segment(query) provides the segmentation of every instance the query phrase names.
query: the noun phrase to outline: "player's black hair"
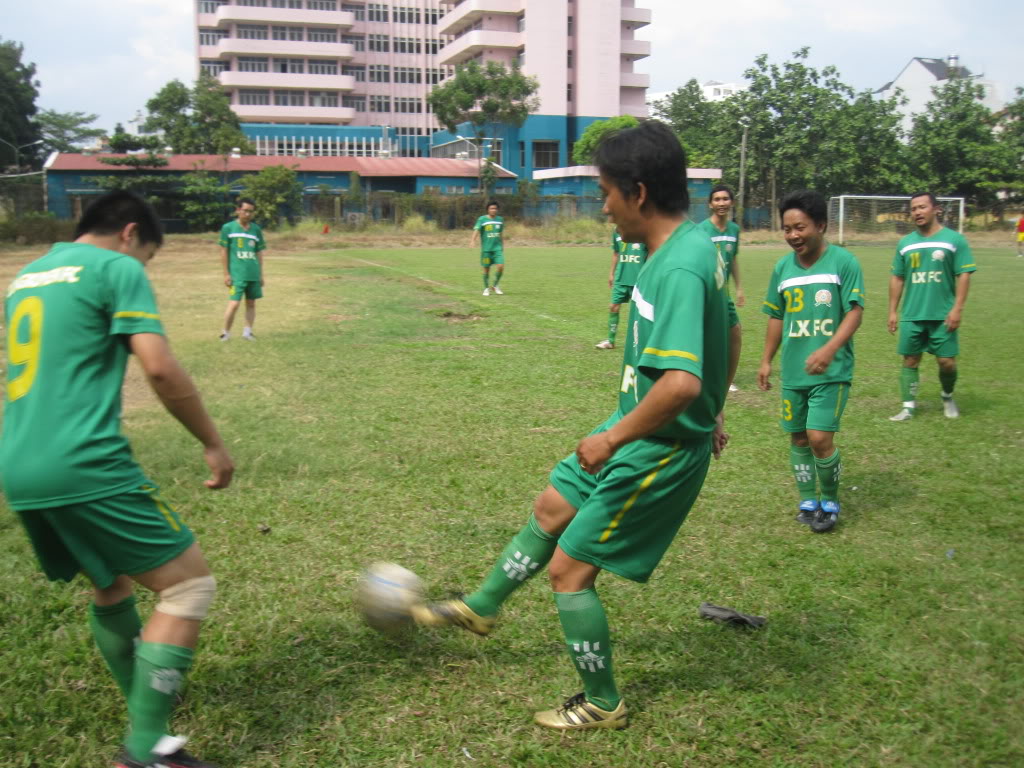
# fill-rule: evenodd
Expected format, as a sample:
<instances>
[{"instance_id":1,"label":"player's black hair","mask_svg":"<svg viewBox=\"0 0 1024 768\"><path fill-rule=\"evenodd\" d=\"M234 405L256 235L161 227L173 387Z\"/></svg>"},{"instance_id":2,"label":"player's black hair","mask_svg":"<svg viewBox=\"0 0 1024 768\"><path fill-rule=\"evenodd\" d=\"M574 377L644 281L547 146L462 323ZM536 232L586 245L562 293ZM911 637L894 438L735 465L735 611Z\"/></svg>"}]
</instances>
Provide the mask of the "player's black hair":
<instances>
[{"instance_id":1,"label":"player's black hair","mask_svg":"<svg viewBox=\"0 0 1024 768\"><path fill-rule=\"evenodd\" d=\"M138 194L124 190L116 190L101 195L86 208L74 231L74 240L86 234L99 235L108 235L120 233L128 224L136 223L139 240L143 244L154 244L159 248L163 243L163 233L159 218L150 204Z\"/></svg>"},{"instance_id":2,"label":"player's black hair","mask_svg":"<svg viewBox=\"0 0 1024 768\"><path fill-rule=\"evenodd\" d=\"M827 224L828 217L826 200L822 194L814 190L799 190L787 194L780 203L778 208L781 219L788 210L795 209L802 211L818 225Z\"/></svg>"},{"instance_id":3,"label":"player's black hair","mask_svg":"<svg viewBox=\"0 0 1024 768\"><path fill-rule=\"evenodd\" d=\"M237 208L241 208L242 204L247 204L251 205L256 209L256 204L254 200L250 198L246 197L242 197L237 200Z\"/></svg>"},{"instance_id":4,"label":"player's black hair","mask_svg":"<svg viewBox=\"0 0 1024 768\"><path fill-rule=\"evenodd\" d=\"M495 200L489 200L485 206L485 210L489 209L492 205L499 208L500 211L500 206L498 202Z\"/></svg>"},{"instance_id":5,"label":"player's black hair","mask_svg":"<svg viewBox=\"0 0 1024 768\"><path fill-rule=\"evenodd\" d=\"M936 197L932 192L928 191L923 191L911 195L911 202L916 198L921 197L925 197L929 198L931 205L938 207L939 203Z\"/></svg>"},{"instance_id":6,"label":"player's black hair","mask_svg":"<svg viewBox=\"0 0 1024 768\"><path fill-rule=\"evenodd\" d=\"M660 121L648 120L635 127L604 135L594 152L594 163L602 174L612 181L626 198L635 197L639 192L638 184L643 183L647 191L647 199L655 208L667 214L679 214L689 210L689 196L687 188L687 156L679 140L669 127Z\"/></svg>"},{"instance_id":7,"label":"player's black hair","mask_svg":"<svg viewBox=\"0 0 1024 768\"><path fill-rule=\"evenodd\" d=\"M728 193L731 201L735 202L735 195L730 187L724 184L717 184L711 190L708 199L709 204L716 193L724 191Z\"/></svg>"}]
</instances>

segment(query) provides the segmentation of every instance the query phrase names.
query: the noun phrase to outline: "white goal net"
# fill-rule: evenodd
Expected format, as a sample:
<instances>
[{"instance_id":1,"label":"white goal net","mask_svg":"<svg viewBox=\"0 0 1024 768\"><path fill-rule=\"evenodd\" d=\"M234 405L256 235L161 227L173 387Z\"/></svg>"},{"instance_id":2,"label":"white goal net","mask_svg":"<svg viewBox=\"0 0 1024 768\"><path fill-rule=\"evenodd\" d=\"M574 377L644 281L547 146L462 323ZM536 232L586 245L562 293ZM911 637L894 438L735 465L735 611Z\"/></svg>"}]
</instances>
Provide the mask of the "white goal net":
<instances>
[{"instance_id":1,"label":"white goal net","mask_svg":"<svg viewBox=\"0 0 1024 768\"><path fill-rule=\"evenodd\" d=\"M844 195L829 198L829 233L841 244L859 240L878 240L884 238L899 238L913 230L914 226L909 213L910 196L865 196ZM963 232L964 214L964 197L938 197L943 225L959 232Z\"/></svg>"}]
</instances>

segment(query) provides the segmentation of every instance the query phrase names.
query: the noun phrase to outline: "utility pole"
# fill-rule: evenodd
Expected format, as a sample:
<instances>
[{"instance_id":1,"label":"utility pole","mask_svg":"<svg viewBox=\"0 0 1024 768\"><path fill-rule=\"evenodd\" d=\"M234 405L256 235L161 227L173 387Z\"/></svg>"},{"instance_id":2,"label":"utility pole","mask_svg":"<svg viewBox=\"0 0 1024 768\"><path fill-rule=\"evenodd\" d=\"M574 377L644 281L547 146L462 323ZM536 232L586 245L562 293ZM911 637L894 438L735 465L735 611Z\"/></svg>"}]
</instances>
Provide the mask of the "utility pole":
<instances>
[{"instance_id":1,"label":"utility pole","mask_svg":"<svg viewBox=\"0 0 1024 768\"><path fill-rule=\"evenodd\" d=\"M742 230L744 226L745 185L746 150L749 126L749 122L745 117L739 121L743 128L742 135L739 174L739 182L737 212L738 224Z\"/></svg>"}]
</instances>

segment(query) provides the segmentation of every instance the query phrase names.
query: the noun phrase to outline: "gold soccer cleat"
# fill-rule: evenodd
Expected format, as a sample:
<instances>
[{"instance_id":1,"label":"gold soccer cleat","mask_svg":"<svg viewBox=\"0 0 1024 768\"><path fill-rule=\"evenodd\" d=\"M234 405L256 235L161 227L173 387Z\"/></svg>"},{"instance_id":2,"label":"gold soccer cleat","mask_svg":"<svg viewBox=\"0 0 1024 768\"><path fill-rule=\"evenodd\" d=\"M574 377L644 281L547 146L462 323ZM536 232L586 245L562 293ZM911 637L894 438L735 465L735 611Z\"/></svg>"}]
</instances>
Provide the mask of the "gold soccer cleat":
<instances>
[{"instance_id":1,"label":"gold soccer cleat","mask_svg":"<svg viewBox=\"0 0 1024 768\"><path fill-rule=\"evenodd\" d=\"M562 730L571 730L601 728L621 729L626 727L628 723L627 710L622 699L614 711L603 710L587 700L584 693L579 693L569 699L559 709L536 712L534 716L535 723L544 727Z\"/></svg>"},{"instance_id":2,"label":"gold soccer cleat","mask_svg":"<svg viewBox=\"0 0 1024 768\"><path fill-rule=\"evenodd\" d=\"M461 598L440 602L415 604L411 608L411 614L415 623L420 626L435 627L449 625L455 625L481 636L487 636L493 629L497 619L493 617L486 617L476 614Z\"/></svg>"}]
</instances>

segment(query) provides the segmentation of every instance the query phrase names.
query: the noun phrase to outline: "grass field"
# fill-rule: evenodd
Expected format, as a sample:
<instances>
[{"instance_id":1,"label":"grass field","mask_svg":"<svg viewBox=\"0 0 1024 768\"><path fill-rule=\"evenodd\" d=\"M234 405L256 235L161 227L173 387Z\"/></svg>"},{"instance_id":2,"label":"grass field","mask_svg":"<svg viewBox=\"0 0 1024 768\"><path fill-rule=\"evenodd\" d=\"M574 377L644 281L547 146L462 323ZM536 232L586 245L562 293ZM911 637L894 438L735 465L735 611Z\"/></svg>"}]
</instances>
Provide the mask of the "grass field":
<instances>
[{"instance_id":1,"label":"grass field","mask_svg":"<svg viewBox=\"0 0 1024 768\"><path fill-rule=\"evenodd\" d=\"M125 387L125 424L139 460L197 534L219 578L220 590L176 725L199 755L227 767L372 766L1018 766L1024 763L1024 617L1022 548L1020 287L1024 266L1008 249L983 248L963 323L958 421L942 418L934 363L923 365L920 415L909 425L887 421L898 409L896 344L885 330L888 248L859 249L869 293L865 324L856 337L857 376L838 442L844 452L843 521L833 534L817 536L797 524L786 440L777 425L777 392L757 392L755 376L765 324L759 301L780 246L751 247L741 255L749 305L742 310L745 352L726 416L733 441L651 583L644 587L607 575L598 582L612 626L619 683L633 714L627 731L560 735L534 727L530 715L578 691L544 577L531 581L509 602L498 631L486 640L455 631L421 632L398 644L364 627L351 604L356 576L371 560L395 560L418 572L434 597L474 586L525 519L553 464L614 409L621 354L592 348L605 334L608 254L604 248L508 247L504 297L482 298L476 256L464 247L270 251L255 344L216 342L225 296L213 246L186 237L170 244L149 267L176 352L196 379L237 460L237 481L227 492L206 492L200 449L161 409L133 369ZM39 574L19 526L7 510L0 512L0 767L105 766L122 736L123 702L92 644L86 622L87 584L50 584ZM699 620L696 607L703 599L769 617L765 629L745 632ZM2 283L32 256L25 250L0 253Z\"/></svg>"}]
</instances>

